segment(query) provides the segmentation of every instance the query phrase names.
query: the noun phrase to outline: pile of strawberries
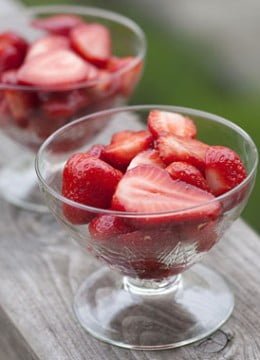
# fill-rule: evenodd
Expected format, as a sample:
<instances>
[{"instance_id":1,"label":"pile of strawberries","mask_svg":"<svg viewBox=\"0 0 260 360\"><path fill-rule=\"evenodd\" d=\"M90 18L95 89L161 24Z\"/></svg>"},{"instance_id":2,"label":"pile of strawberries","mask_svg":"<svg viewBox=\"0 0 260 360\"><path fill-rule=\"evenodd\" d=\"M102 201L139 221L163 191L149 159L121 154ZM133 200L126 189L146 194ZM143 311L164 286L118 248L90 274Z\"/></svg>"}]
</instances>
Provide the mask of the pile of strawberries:
<instances>
[{"instance_id":1,"label":"pile of strawberries","mask_svg":"<svg viewBox=\"0 0 260 360\"><path fill-rule=\"evenodd\" d=\"M39 144L55 130L75 117L112 106L118 97L128 97L133 90L139 78L142 66L142 62L132 57L117 57L112 55L112 41L109 29L104 25L97 23L86 23L79 16L71 15L57 15L33 20L31 25L48 33L46 35L30 44L25 39L13 32L5 32L0 35L0 104L1 126L8 129L11 125L17 129L27 129L38 137ZM23 85L24 89L19 89L14 85Z\"/></svg>"},{"instance_id":2,"label":"pile of strawberries","mask_svg":"<svg viewBox=\"0 0 260 360\"><path fill-rule=\"evenodd\" d=\"M197 252L208 251L218 239L217 224L224 210L221 202L215 198L225 193L239 184L247 177L246 170L239 156L232 150L223 146L211 146L195 139L197 130L193 120L180 114L154 110L148 115L148 130L138 131L122 131L113 135L109 145L95 145L87 152L74 154L66 163L63 173L62 194L70 200L101 209L110 209L122 212L117 215L104 214L100 215L66 204L63 208L64 217L72 224L89 224L89 230L95 249L104 260L118 267L127 275L145 278L160 278L183 271L189 264L175 261L168 256L178 244L193 243ZM164 255L168 261L163 261Z\"/></svg>"}]
</instances>

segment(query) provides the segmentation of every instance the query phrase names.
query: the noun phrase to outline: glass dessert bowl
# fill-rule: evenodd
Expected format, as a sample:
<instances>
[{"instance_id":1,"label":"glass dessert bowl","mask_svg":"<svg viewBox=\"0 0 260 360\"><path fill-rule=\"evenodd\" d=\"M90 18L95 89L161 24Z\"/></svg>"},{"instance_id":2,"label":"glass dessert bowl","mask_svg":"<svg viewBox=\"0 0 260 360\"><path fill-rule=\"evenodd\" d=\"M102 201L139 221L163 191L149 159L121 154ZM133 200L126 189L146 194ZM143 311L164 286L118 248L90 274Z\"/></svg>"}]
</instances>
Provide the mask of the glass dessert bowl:
<instances>
[{"instance_id":1,"label":"glass dessert bowl","mask_svg":"<svg viewBox=\"0 0 260 360\"><path fill-rule=\"evenodd\" d=\"M219 328L231 315L234 304L233 295L225 280L213 270L197 263L219 240L244 209L254 184L258 157L256 148L251 138L239 127L226 119L204 112L187 108L164 106L132 106L96 113L73 122L60 129L49 137L39 150L36 160L36 169L40 186L50 210L69 235L102 264L107 265L92 273L78 289L74 302L75 314L83 327L94 336L106 342L126 348L154 350L172 348L188 344L204 338ZM196 160L205 183L200 179L195 186L181 180L174 180L167 174L174 171L168 164L172 161L163 156L165 140L168 136L165 130L157 137L159 115L173 113L184 122L186 135L194 137L197 128L200 140L208 144L177 136L179 152L175 151L175 156L183 155L183 148L179 146L182 141L192 144L192 151L204 149L227 151L227 145L232 149L228 154L228 160L236 151L235 162L227 164L236 176L243 174L238 181L232 176L235 185L229 190L222 188L222 195L214 196L225 182L216 175L216 167L202 164L194 154L189 158L185 154L187 162ZM146 130L146 120L152 110L153 115L148 123L150 132ZM95 207L83 204L83 198L93 204L103 204ZM138 154L133 155L133 149L139 146ZM116 151L120 156L120 161L115 157ZM160 159L153 156L159 151ZM89 187L84 194L84 186ZM124 156L128 157L126 165Z\"/></svg>"},{"instance_id":2,"label":"glass dessert bowl","mask_svg":"<svg viewBox=\"0 0 260 360\"><path fill-rule=\"evenodd\" d=\"M42 212L48 211L39 193L33 165L35 153L46 138L59 128L77 118L94 112L124 104L132 94L141 76L146 49L145 37L138 25L131 20L118 14L100 9L76 6L43 6L31 8L1 19L0 32L0 126L2 133L22 146L19 155L15 154L16 161L7 163L1 171L0 182L0 190L3 197L8 201L25 209Z\"/></svg>"}]
</instances>

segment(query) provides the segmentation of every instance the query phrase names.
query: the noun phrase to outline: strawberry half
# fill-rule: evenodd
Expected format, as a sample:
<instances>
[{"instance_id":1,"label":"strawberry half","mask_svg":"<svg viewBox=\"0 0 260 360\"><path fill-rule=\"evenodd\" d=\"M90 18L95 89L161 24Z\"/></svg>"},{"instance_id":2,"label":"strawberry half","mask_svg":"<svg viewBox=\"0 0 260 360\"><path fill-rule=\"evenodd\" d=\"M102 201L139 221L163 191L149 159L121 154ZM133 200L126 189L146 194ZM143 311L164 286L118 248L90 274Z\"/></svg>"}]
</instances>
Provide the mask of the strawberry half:
<instances>
[{"instance_id":1,"label":"strawberry half","mask_svg":"<svg viewBox=\"0 0 260 360\"><path fill-rule=\"evenodd\" d=\"M184 162L172 162L166 169L166 170L169 174L173 180L181 180L188 183L192 185L200 188L206 191L210 191L207 183L201 172L195 167L194 166Z\"/></svg>"},{"instance_id":2,"label":"strawberry half","mask_svg":"<svg viewBox=\"0 0 260 360\"><path fill-rule=\"evenodd\" d=\"M193 139L184 138L171 135L166 135L164 136L160 136L156 142L156 146L163 161L168 165L173 162L178 161L190 163L202 171L204 171L205 167L205 155L207 150L209 146L197 140Z\"/></svg>"},{"instance_id":3,"label":"strawberry half","mask_svg":"<svg viewBox=\"0 0 260 360\"><path fill-rule=\"evenodd\" d=\"M54 50L61 49L69 49L70 45L69 40L64 36L54 35L50 35L43 38L37 40L33 43L31 45L27 53L25 61L26 61L30 60L36 56L44 54Z\"/></svg>"},{"instance_id":4,"label":"strawberry half","mask_svg":"<svg viewBox=\"0 0 260 360\"><path fill-rule=\"evenodd\" d=\"M152 165L157 166L161 168L165 168L165 164L162 161L157 150L151 149L149 149L142 152L141 152L133 158L128 167L127 170L129 170L137 166L142 165Z\"/></svg>"},{"instance_id":5,"label":"strawberry half","mask_svg":"<svg viewBox=\"0 0 260 360\"><path fill-rule=\"evenodd\" d=\"M6 70L15 69L19 67L22 63L24 59L27 50L28 44L23 38L12 32L5 32L0 34L0 74Z\"/></svg>"},{"instance_id":6,"label":"strawberry half","mask_svg":"<svg viewBox=\"0 0 260 360\"><path fill-rule=\"evenodd\" d=\"M31 23L32 26L39 29L45 30L52 33L62 35L68 35L68 34L72 28L76 26L82 22L82 20L79 16L68 14L59 14L61 15L56 15L44 18L34 19Z\"/></svg>"},{"instance_id":7,"label":"strawberry half","mask_svg":"<svg viewBox=\"0 0 260 360\"><path fill-rule=\"evenodd\" d=\"M43 86L50 86L48 87L65 85L82 81L86 79L90 69L87 63L85 62L78 56L71 51L66 49L59 49L54 51L44 54L38 56L25 63L17 72L18 81L22 83Z\"/></svg>"},{"instance_id":8,"label":"strawberry half","mask_svg":"<svg viewBox=\"0 0 260 360\"><path fill-rule=\"evenodd\" d=\"M168 112L156 110L152 110L149 114L148 119L148 127L151 132L156 139L160 136L168 134L175 135L182 137L193 138L197 135L197 131L196 127L194 123L190 118L177 113Z\"/></svg>"},{"instance_id":9,"label":"strawberry half","mask_svg":"<svg viewBox=\"0 0 260 360\"><path fill-rule=\"evenodd\" d=\"M103 152L103 159L116 168L121 170L125 170L129 164L132 159L139 153L144 150L148 149L152 144L153 139L151 134L147 131L125 131L117 133L113 136L111 144L106 146Z\"/></svg>"},{"instance_id":10,"label":"strawberry half","mask_svg":"<svg viewBox=\"0 0 260 360\"><path fill-rule=\"evenodd\" d=\"M93 157L85 153L79 153L72 156L67 162L63 170L62 189L62 194L69 199L82 204L105 209L110 207L112 197L118 183L122 176L121 172L99 159ZM64 214L69 221L74 224L81 224L86 223L94 216L88 212L69 205L64 205Z\"/></svg>"},{"instance_id":11,"label":"strawberry half","mask_svg":"<svg viewBox=\"0 0 260 360\"><path fill-rule=\"evenodd\" d=\"M115 209L139 213L143 212L146 213L171 212L167 215L156 215L149 217L143 217L135 221L150 224L155 224L167 222L177 222L198 220L217 217L219 213L220 207L219 203L215 201L208 204L203 204L215 199L213 195L196 187L181 181L173 181L170 177L167 171L151 165L141 165L130 170L124 175L118 185L112 201L112 208Z\"/></svg>"},{"instance_id":12,"label":"strawberry half","mask_svg":"<svg viewBox=\"0 0 260 360\"><path fill-rule=\"evenodd\" d=\"M217 196L222 194L228 191L236 186L242 182L246 178L247 174L246 170L238 154L232 150L226 147L222 146L210 146L206 152L206 164L205 173L206 179L211 190L213 194Z\"/></svg>"},{"instance_id":13,"label":"strawberry half","mask_svg":"<svg viewBox=\"0 0 260 360\"><path fill-rule=\"evenodd\" d=\"M109 30L104 26L95 22L90 24L81 24L75 27L70 33L71 44L74 49L83 57L87 60L100 67L104 67L111 55L111 39Z\"/></svg>"}]
</instances>

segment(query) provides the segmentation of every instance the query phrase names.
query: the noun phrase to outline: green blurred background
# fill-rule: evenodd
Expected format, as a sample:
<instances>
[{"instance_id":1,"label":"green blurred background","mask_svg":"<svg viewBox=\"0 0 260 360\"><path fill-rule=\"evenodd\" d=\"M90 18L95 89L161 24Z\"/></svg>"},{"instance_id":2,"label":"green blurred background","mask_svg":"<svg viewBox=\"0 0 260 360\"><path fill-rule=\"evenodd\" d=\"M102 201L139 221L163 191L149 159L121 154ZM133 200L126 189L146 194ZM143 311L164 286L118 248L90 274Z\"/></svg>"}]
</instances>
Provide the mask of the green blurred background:
<instances>
[{"instance_id":1,"label":"green blurred background","mask_svg":"<svg viewBox=\"0 0 260 360\"><path fill-rule=\"evenodd\" d=\"M24 0L25 5L62 4L60 3L90 5L117 11L137 21L146 33L148 45L148 50L144 76L131 102L137 104L157 104L180 105L201 109L221 115L235 122L245 129L254 139L259 150L260 146L260 123L259 119L260 109L260 81L242 75L232 67L232 55L228 62L224 51L220 51L221 46L216 46L214 30L206 41L199 31L185 31L185 27L171 24L169 20L171 15L173 1L167 0L139 0L134 1L128 0L85 0L78 1ZM260 198L260 182L257 180L254 192L246 209L242 216L260 233L260 221L258 221L258 202ZM197 5L196 11L204 10L204 21L205 19L205 10L209 11L209 16L218 10L213 7L205 9L204 3L200 0ZM248 60L248 65L243 63L243 68L250 68L250 46L248 56L243 52L243 57L234 60ZM236 45L239 52L239 33L231 45ZM223 6L219 15L227 16L228 9ZM258 38L256 43L252 42L251 49L259 43ZM158 3L163 9L162 13L158 10ZM207 31L207 24L204 24L204 32ZM168 11L167 5L169 8L168 18L164 14ZM187 7L187 14L193 10ZM237 15L234 7L234 14ZM232 12L228 16L232 17ZM247 25L243 23L243 28Z\"/></svg>"}]
</instances>

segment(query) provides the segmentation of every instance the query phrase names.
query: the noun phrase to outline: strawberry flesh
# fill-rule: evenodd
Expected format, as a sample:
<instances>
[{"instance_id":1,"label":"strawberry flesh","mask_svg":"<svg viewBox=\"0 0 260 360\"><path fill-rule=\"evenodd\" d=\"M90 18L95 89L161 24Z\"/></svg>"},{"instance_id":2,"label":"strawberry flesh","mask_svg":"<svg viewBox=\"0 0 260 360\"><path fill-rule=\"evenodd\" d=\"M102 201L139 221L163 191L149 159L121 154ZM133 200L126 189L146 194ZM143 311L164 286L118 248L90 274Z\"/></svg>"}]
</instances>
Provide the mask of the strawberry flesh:
<instances>
[{"instance_id":1,"label":"strawberry flesh","mask_svg":"<svg viewBox=\"0 0 260 360\"><path fill-rule=\"evenodd\" d=\"M157 150L151 149L149 149L142 152L141 152L133 158L128 166L127 170L129 170L137 166L142 165L152 165L157 166L161 168L165 168L165 165L161 159Z\"/></svg>"},{"instance_id":2,"label":"strawberry flesh","mask_svg":"<svg viewBox=\"0 0 260 360\"><path fill-rule=\"evenodd\" d=\"M197 130L195 125L193 121L189 118L180 114L176 113L156 110L152 110L149 114L148 119L148 127L151 132L156 139L160 136L168 134L175 135L182 137L193 138L196 136Z\"/></svg>"},{"instance_id":3,"label":"strawberry flesh","mask_svg":"<svg viewBox=\"0 0 260 360\"><path fill-rule=\"evenodd\" d=\"M69 40L64 36L54 35L50 35L37 40L33 43L31 45L27 53L26 57L26 61L30 60L36 56L37 56L59 49L69 49L70 45Z\"/></svg>"},{"instance_id":4,"label":"strawberry flesh","mask_svg":"<svg viewBox=\"0 0 260 360\"><path fill-rule=\"evenodd\" d=\"M64 49L59 49L48 53L40 55L32 59L19 68L17 75L19 82L27 84L42 86L57 86L76 83L85 80L87 77L89 70L88 64L70 50Z\"/></svg>"},{"instance_id":5,"label":"strawberry flesh","mask_svg":"<svg viewBox=\"0 0 260 360\"><path fill-rule=\"evenodd\" d=\"M79 153L72 156L67 162L64 168L62 186L62 194L69 199L82 204L105 209L110 207L112 197L118 183L122 176L121 172L99 159L93 157L85 153ZM80 224L88 222L93 215L86 211L69 205L64 205L64 214L69 221L75 224Z\"/></svg>"},{"instance_id":6,"label":"strawberry flesh","mask_svg":"<svg viewBox=\"0 0 260 360\"><path fill-rule=\"evenodd\" d=\"M226 147L222 146L210 146L206 152L206 162L205 175L210 189L215 196L218 196L230 190L242 182L246 178L247 174L246 170L238 154L232 150Z\"/></svg>"},{"instance_id":7,"label":"strawberry flesh","mask_svg":"<svg viewBox=\"0 0 260 360\"><path fill-rule=\"evenodd\" d=\"M34 19L31 23L31 25L35 28L45 30L51 33L55 34L64 35L68 35L71 29L73 28L82 22L82 20L79 16L68 14L59 14L61 15L56 15L44 18Z\"/></svg>"},{"instance_id":8,"label":"strawberry flesh","mask_svg":"<svg viewBox=\"0 0 260 360\"><path fill-rule=\"evenodd\" d=\"M205 178L203 176L201 172L195 167L194 166L184 162L172 162L166 169L166 170L169 174L173 180L181 180L190 184L197 187L201 188L202 190L209 191L209 188Z\"/></svg>"},{"instance_id":9,"label":"strawberry flesh","mask_svg":"<svg viewBox=\"0 0 260 360\"><path fill-rule=\"evenodd\" d=\"M211 200L215 199L213 195L196 187L179 180L172 180L166 170L150 165L141 165L127 171L117 186L112 202L112 208L118 210L124 210L129 212L144 213L148 213L169 212L169 214L156 215L148 217L139 218L140 222L151 224L165 222L201 220L202 219L213 218L219 215L220 209L220 204L216 201L206 204Z\"/></svg>"},{"instance_id":10,"label":"strawberry flesh","mask_svg":"<svg viewBox=\"0 0 260 360\"><path fill-rule=\"evenodd\" d=\"M81 24L75 27L70 33L71 44L75 51L79 53L82 57L96 65L100 67L104 67L111 56L111 39L109 30L104 26L100 24L94 23L89 24Z\"/></svg>"},{"instance_id":11,"label":"strawberry flesh","mask_svg":"<svg viewBox=\"0 0 260 360\"><path fill-rule=\"evenodd\" d=\"M186 162L198 168L199 170L204 171L205 167L205 155L207 150L209 146L197 140L169 135L164 135L166 136L161 136L157 139L156 146L163 161L168 165L173 162L177 161Z\"/></svg>"},{"instance_id":12,"label":"strawberry flesh","mask_svg":"<svg viewBox=\"0 0 260 360\"><path fill-rule=\"evenodd\" d=\"M146 150L151 147L153 140L152 135L147 131L129 131L125 132L123 131L113 136L111 144L106 146L103 152L103 159L116 168L121 170L125 170L131 161L136 155L142 151Z\"/></svg>"}]
</instances>

